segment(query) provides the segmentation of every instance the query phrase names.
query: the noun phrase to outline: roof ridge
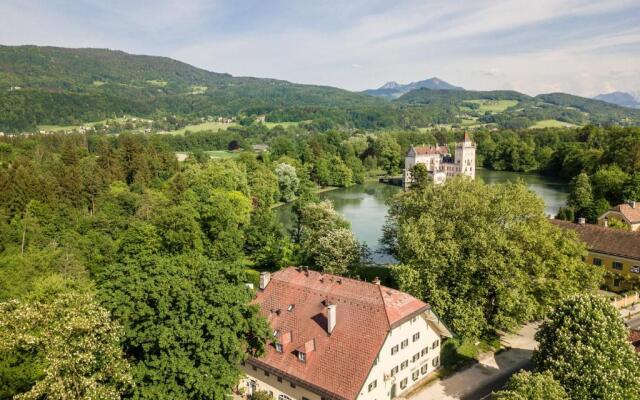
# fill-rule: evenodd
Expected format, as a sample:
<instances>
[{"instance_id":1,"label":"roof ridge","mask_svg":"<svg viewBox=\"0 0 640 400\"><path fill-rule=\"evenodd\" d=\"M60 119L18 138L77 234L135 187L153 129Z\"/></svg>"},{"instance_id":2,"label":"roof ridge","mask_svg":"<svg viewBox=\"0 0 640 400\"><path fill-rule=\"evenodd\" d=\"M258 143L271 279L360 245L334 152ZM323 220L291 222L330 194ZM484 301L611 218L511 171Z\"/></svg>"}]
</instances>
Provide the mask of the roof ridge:
<instances>
[{"instance_id":1,"label":"roof ridge","mask_svg":"<svg viewBox=\"0 0 640 400\"><path fill-rule=\"evenodd\" d=\"M382 292L382 287L381 285L377 285L378 287L378 292L382 301L382 303L385 313L384 311L386 321L387 321L389 331L391 328L391 323L389 319L389 316L385 300L384 299L384 295Z\"/></svg>"}]
</instances>

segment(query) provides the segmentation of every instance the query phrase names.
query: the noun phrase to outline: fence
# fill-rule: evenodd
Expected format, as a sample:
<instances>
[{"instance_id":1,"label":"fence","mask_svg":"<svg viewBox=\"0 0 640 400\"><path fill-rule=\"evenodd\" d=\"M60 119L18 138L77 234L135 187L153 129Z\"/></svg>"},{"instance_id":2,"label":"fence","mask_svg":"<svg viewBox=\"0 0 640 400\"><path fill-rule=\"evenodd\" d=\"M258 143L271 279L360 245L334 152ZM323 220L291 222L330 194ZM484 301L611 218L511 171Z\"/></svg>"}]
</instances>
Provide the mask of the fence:
<instances>
[{"instance_id":1,"label":"fence","mask_svg":"<svg viewBox=\"0 0 640 400\"><path fill-rule=\"evenodd\" d=\"M612 300L612 304L616 309L620 309L634 304L640 300L639 292L635 292L631 294L626 294L619 298Z\"/></svg>"}]
</instances>

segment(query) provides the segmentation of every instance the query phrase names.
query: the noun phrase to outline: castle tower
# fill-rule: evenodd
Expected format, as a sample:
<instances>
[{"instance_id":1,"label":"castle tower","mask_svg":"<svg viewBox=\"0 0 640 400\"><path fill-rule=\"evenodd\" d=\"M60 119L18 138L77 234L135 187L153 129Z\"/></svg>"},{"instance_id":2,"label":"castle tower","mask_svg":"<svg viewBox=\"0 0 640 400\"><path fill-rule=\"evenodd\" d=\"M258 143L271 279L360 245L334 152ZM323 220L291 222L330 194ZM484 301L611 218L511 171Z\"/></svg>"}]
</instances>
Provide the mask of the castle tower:
<instances>
[{"instance_id":1,"label":"castle tower","mask_svg":"<svg viewBox=\"0 0 640 400\"><path fill-rule=\"evenodd\" d=\"M475 160L476 147L475 143L470 139L469 135L465 132L463 142L457 144L455 151L455 163L458 169L458 174L468 176L473 179L475 179L475 166L476 158Z\"/></svg>"}]
</instances>

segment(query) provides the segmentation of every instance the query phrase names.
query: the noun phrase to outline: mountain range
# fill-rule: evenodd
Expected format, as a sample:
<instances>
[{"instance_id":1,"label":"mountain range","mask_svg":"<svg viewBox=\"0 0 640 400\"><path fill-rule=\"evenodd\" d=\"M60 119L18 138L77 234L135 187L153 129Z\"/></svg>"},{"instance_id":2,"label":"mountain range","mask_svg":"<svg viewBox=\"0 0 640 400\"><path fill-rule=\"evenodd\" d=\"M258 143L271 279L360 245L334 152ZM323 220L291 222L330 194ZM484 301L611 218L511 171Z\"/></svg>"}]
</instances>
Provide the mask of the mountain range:
<instances>
[{"instance_id":1,"label":"mountain range","mask_svg":"<svg viewBox=\"0 0 640 400\"><path fill-rule=\"evenodd\" d=\"M610 93L597 95L593 98L595 99L618 105L623 107L634 108L640 108L640 102L639 98L633 96L632 94L624 92L617 91Z\"/></svg>"},{"instance_id":2,"label":"mountain range","mask_svg":"<svg viewBox=\"0 0 640 400\"><path fill-rule=\"evenodd\" d=\"M103 49L79 49L31 46L0 46L0 132L33 132L41 125L75 125L125 115L162 119L178 117L191 121L211 116L246 117L264 115L269 122L298 121L312 121L315 129L337 128L374 130L395 128L404 129L443 125L458 126L471 129L477 127L527 128L551 120L557 126L596 124L640 125L640 111L597 100L559 93L531 97L514 91L470 91L433 78L404 85L390 82L377 89L361 92L355 92L327 86L298 84L281 80L234 76L205 70L165 57L134 55L120 51Z\"/></svg>"},{"instance_id":3,"label":"mountain range","mask_svg":"<svg viewBox=\"0 0 640 400\"><path fill-rule=\"evenodd\" d=\"M413 90L422 88L434 90L464 90L463 88L452 85L436 77L414 82L407 84L400 84L394 81L388 82L376 89L369 89L362 92L364 93L373 96L391 99L397 98Z\"/></svg>"}]
</instances>

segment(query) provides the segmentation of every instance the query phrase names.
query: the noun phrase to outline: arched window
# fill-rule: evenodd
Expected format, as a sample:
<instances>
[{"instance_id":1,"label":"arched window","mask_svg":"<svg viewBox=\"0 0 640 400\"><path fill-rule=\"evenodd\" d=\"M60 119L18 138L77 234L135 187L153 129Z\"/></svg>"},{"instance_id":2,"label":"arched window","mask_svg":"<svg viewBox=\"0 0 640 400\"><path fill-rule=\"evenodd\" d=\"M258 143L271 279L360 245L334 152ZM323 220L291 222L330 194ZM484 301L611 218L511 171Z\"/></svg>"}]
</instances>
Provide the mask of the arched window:
<instances>
[{"instance_id":1,"label":"arched window","mask_svg":"<svg viewBox=\"0 0 640 400\"><path fill-rule=\"evenodd\" d=\"M292 400L291 398L284 394L280 394L278 397L278 400Z\"/></svg>"}]
</instances>

